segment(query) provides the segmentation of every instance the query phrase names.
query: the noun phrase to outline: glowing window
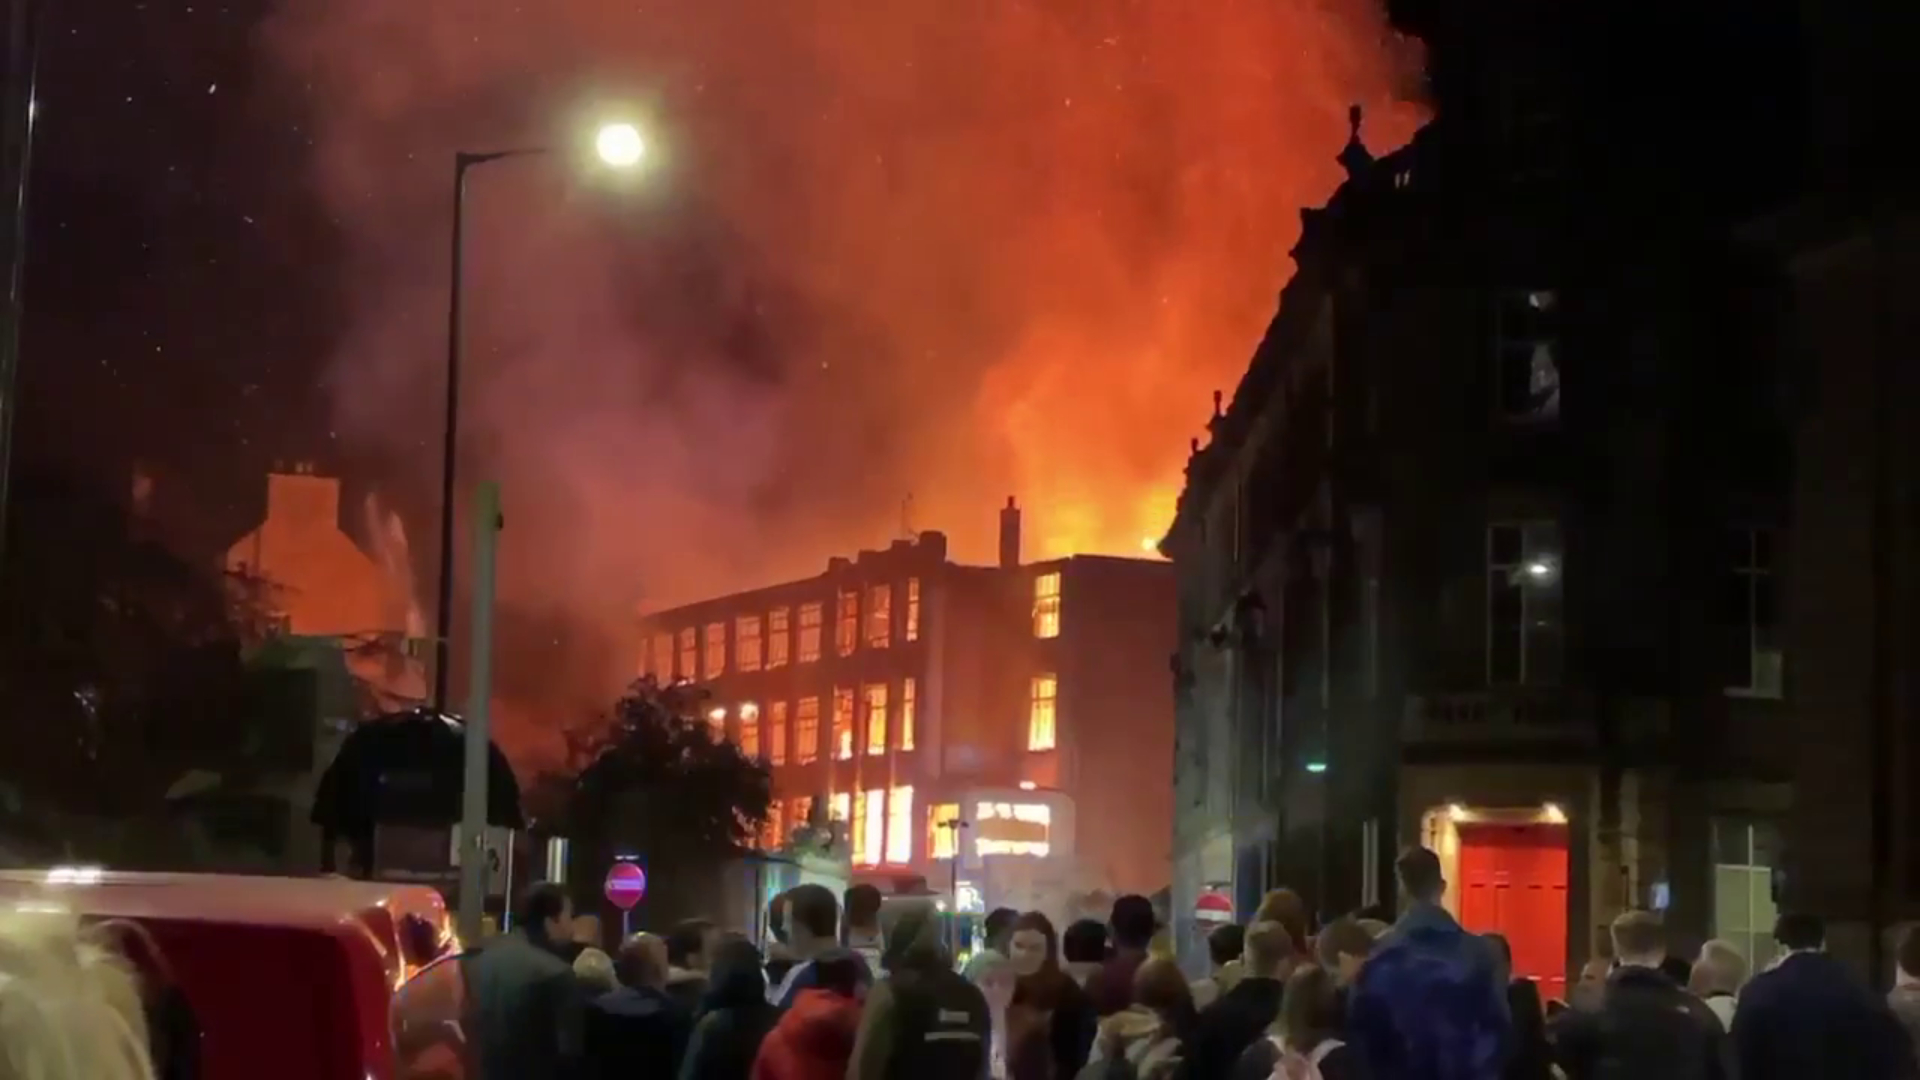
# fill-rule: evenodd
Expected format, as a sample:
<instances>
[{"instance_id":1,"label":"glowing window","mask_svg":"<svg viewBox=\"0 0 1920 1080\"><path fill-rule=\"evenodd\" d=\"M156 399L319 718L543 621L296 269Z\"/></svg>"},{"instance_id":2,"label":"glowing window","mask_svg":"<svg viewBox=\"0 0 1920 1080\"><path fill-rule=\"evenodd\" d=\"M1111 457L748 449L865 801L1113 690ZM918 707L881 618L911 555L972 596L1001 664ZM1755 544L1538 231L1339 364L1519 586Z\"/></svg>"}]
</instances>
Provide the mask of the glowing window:
<instances>
[{"instance_id":1,"label":"glowing window","mask_svg":"<svg viewBox=\"0 0 1920 1080\"><path fill-rule=\"evenodd\" d=\"M724 674L726 667L726 627L724 623L711 623L705 627L705 645L703 657L703 678L709 680L715 679Z\"/></svg>"},{"instance_id":2,"label":"glowing window","mask_svg":"<svg viewBox=\"0 0 1920 1080\"><path fill-rule=\"evenodd\" d=\"M852 655L858 646L859 617L859 597L857 592L847 591L839 594L837 600L836 646L838 655L843 657Z\"/></svg>"},{"instance_id":3,"label":"glowing window","mask_svg":"<svg viewBox=\"0 0 1920 1080\"><path fill-rule=\"evenodd\" d=\"M900 717L896 737L896 748L901 751L913 751L915 741L916 701L917 686L914 678L908 677L903 681L900 705Z\"/></svg>"},{"instance_id":4,"label":"glowing window","mask_svg":"<svg viewBox=\"0 0 1920 1080\"><path fill-rule=\"evenodd\" d=\"M920 583L918 578L909 578L906 584L906 620L904 630L904 641L915 642L919 637L921 604L920 591Z\"/></svg>"},{"instance_id":5,"label":"glowing window","mask_svg":"<svg viewBox=\"0 0 1920 1080\"><path fill-rule=\"evenodd\" d=\"M1061 573L1055 572L1040 575L1035 579L1033 613L1033 633L1036 638L1049 639L1058 637L1060 633L1061 617Z\"/></svg>"},{"instance_id":6,"label":"glowing window","mask_svg":"<svg viewBox=\"0 0 1920 1080\"><path fill-rule=\"evenodd\" d=\"M660 634L652 638L652 673L659 682L666 683L673 681L674 675L673 663L674 659L672 634Z\"/></svg>"},{"instance_id":7,"label":"glowing window","mask_svg":"<svg viewBox=\"0 0 1920 1080\"><path fill-rule=\"evenodd\" d=\"M927 846L929 859L952 859L957 849L956 837L960 827L960 808L957 803L929 805L927 813Z\"/></svg>"},{"instance_id":8,"label":"glowing window","mask_svg":"<svg viewBox=\"0 0 1920 1080\"><path fill-rule=\"evenodd\" d=\"M692 628L686 628L678 631L678 661L674 672L677 678L690 680L698 677L697 654L697 632Z\"/></svg>"},{"instance_id":9,"label":"glowing window","mask_svg":"<svg viewBox=\"0 0 1920 1080\"><path fill-rule=\"evenodd\" d=\"M871 587L868 593L866 639L868 647L884 649L890 646L892 630L891 619L891 585L882 584Z\"/></svg>"},{"instance_id":10,"label":"glowing window","mask_svg":"<svg viewBox=\"0 0 1920 1080\"><path fill-rule=\"evenodd\" d=\"M1044 674L1030 679L1030 706L1027 748L1031 751L1051 751L1056 747L1057 693L1057 677L1052 674Z\"/></svg>"},{"instance_id":11,"label":"glowing window","mask_svg":"<svg viewBox=\"0 0 1920 1080\"><path fill-rule=\"evenodd\" d=\"M888 794L887 813L887 828L885 844L885 863L901 865L913 862L914 816L914 789L910 786L894 787Z\"/></svg>"},{"instance_id":12,"label":"glowing window","mask_svg":"<svg viewBox=\"0 0 1920 1080\"><path fill-rule=\"evenodd\" d=\"M852 854L853 862L858 865L872 866L879 864L886 820L886 791L882 789L868 789L857 794L854 804Z\"/></svg>"},{"instance_id":13,"label":"glowing window","mask_svg":"<svg viewBox=\"0 0 1920 1080\"><path fill-rule=\"evenodd\" d=\"M810 764L818 758L820 704L818 697L806 697L798 701L795 718L795 739L797 760L801 764Z\"/></svg>"},{"instance_id":14,"label":"glowing window","mask_svg":"<svg viewBox=\"0 0 1920 1080\"><path fill-rule=\"evenodd\" d=\"M778 766L786 764L787 752L787 736L788 704L784 701L771 703L767 724L768 759L770 764Z\"/></svg>"},{"instance_id":15,"label":"glowing window","mask_svg":"<svg viewBox=\"0 0 1920 1080\"><path fill-rule=\"evenodd\" d=\"M868 684L864 689L865 708L867 713L866 728L866 753L870 756L882 756L886 750L887 738L888 686L883 684Z\"/></svg>"},{"instance_id":16,"label":"glowing window","mask_svg":"<svg viewBox=\"0 0 1920 1080\"><path fill-rule=\"evenodd\" d=\"M854 718L854 691L850 688L836 688L834 692L831 732L834 756L838 760L850 760L853 755Z\"/></svg>"},{"instance_id":17,"label":"glowing window","mask_svg":"<svg viewBox=\"0 0 1920 1080\"><path fill-rule=\"evenodd\" d=\"M823 620L823 605L817 602L800 605L798 619L798 663L816 663L821 658L821 640Z\"/></svg>"},{"instance_id":18,"label":"glowing window","mask_svg":"<svg viewBox=\"0 0 1920 1080\"><path fill-rule=\"evenodd\" d=\"M847 792L839 792L832 795L829 804L829 812L830 820L841 824L850 828L852 820L851 803L851 794Z\"/></svg>"},{"instance_id":19,"label":"glowing window","mask_svg":"<svg viewBox=\"0 0 1920 1080\"><path fill-rule=\"evenodd\" d=\"M770 670L786 666L789 661L790 638L789 623L789 608L781 607L771 610L767 617L766 667Z\"/></svg>"},{"instance_id":20,"label":"glowing window","mask_svg":"<svg viewBox=\"0 0 1920 1080\"><path fill-rule=\"evenodd\" d=\"M786 835L785 825L783 819L783 806L777 799L769 803L767 816L762 828L761 847L768 850L777 849L784 842Z\"/></svg>"},{"instance_id":21,"label":"glowing window","mask_svg":"<svg viewBox=\"0 0 1920 1080\"><path fill-rule=\"evenodd\" d=\"M751 760L759 760L761 751L759 708L754 704L749 702L739 707L740 726L738 742L742 755Z\"/></svg>"},{"instance_id":22,"label":"glowing window","mask_svg":"<svg viewBox=\"0 0 1920 1080\"><path fill-rule=\"evenodd\" d=\"M803 796L792 799L790 816L791 828L796 829L812 826L812 820L814 799L810 796Z\"/></svg>"},{"instance_id":23,"label":"glowing window","mask_svg":"<svg viewBox=\"0 0 1920 1080\"><path fill-rule=\"evenodd\" d=\"M735 624L735 658L738 671L751 672L760 670L762 662L762 618L757 615L737 617Z\"/></svg>"}]
</instances>

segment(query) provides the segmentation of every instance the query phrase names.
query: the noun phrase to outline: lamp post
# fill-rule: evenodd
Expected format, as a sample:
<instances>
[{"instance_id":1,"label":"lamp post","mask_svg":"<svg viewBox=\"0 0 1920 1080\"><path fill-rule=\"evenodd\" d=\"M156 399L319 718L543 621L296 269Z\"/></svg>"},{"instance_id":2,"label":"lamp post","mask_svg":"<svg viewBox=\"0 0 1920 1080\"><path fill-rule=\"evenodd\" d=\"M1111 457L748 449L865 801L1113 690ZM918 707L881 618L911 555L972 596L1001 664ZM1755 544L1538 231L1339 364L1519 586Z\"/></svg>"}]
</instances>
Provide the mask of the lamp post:
<instances>
[{"instance_id":1,"label":"lamp post","mask_svg":"<svg viewBox=\"0 0 1920 1080\"><path fill-rule=\"evenodd\" d=\"M441 714L447 711L454 560L454 503L458 433L464 245L464 207L467 173L474 168L494 161L547 154L547 147L528 147L480 153L456 152L454 160L450 275L439 535L440 551L436 600L433 705ZM617 123L600 127L593 146L601 162L615 169L637 166L646 153L646 144L638 129L631 124Z\"/></svg>"}]
</instances>

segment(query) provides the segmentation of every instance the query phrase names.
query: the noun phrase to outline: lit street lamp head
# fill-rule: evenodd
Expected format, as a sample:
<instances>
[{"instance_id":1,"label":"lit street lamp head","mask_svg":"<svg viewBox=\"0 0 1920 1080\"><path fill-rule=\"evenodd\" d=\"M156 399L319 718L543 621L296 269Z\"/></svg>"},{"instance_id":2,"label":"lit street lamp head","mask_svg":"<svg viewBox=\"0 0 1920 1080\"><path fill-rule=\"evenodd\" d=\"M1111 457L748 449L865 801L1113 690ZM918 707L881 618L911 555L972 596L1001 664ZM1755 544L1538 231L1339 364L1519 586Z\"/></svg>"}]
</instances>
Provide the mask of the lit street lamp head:
<instances>
[{"instance_id":1,"label":"lit street lamp head","mask_svg":"<svg viewBox=\"0 0 1920 1080\"><path fill-rule=\"evenodd\" d=\"M645 155L646 145L638 129L631 124L617 123L603 126L596 135L595 148L600 159L607 165L619 168L627 168L638 164Z\"/></svg>"}]
</instances>

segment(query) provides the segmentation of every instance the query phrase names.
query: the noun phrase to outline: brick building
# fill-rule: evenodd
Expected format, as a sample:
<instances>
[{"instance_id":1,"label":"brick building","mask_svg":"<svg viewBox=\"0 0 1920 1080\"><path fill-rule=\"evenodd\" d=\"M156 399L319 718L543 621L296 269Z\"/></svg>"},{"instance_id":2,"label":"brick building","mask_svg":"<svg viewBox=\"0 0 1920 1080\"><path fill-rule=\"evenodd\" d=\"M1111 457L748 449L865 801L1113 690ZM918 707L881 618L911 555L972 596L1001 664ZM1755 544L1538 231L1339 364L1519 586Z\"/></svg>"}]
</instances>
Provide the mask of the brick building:
<instances>
[{"instance_id":1,"label":"brick building","mask_svg":"<svg viewBox=\"0 0 1920 1080\"><path fill-rule=\"evenodd\" d=\"M822 575L649 614L642 629L641 675L696 682L711 694L710 719L773 772L775 802L763 841L771 848L824 807L846 826L856 874L882 881L922 876L935 888L987 903L1064 910L1067 895L1101 889L1152 892L1166 886L1172 715L1164 684L1173 613L1173 568L1160 561L1084 556L1022 564L1019 511L1010 500L1002 514L998 565L966 566L949 559L945 535L934 531L850 558L833 558Z\"/></svg>"},{"instance_id":2,"label":"brick building","mask_svg":"<svg viewBox=\"0 0 1920 1080\"><path fill-rule=\"evenodd\" d=\"M1400 845L1428 843L1446 863L1451 904L1470 927L1507 932L1520 970L1558 986L1614 913L1628 906L1663 908L1682 937L1726 936L1766 954L1792 773L1778 575L1790 503L1793 420L1781 354L1759 344L1748 301L1770 272L1736 239L1734 225L1797 179L1764 141L1745 147L1743 171L1721 167L1729 147L1753 133L1735 122L1709 134L1668 123L1649 88L1714 96L1713 83L1771 63L1772 31L1749 26L1751 48L1721 51L1706 71L1686 42L1726 33L1708 20L1649 46L1645 26L1583 5L1536 9L1525 19L1442 3L1403 3L1394 17L1427 40L1436 117L1405 149L1376 160L1355 137L1340 155L1349 177L1324 207L1304 211L1294 279L1231 402L1217 404L1163 548L1178 568L1175 912L1188 911L1203 888L1230 888L1243 911L1265 887L1290 884L1328 913L1394 897L1390 863ZM1634 87L1619 84L1581 50L1619 66L1609 41L1643 60Z\"/></svg>"}]
</instances>

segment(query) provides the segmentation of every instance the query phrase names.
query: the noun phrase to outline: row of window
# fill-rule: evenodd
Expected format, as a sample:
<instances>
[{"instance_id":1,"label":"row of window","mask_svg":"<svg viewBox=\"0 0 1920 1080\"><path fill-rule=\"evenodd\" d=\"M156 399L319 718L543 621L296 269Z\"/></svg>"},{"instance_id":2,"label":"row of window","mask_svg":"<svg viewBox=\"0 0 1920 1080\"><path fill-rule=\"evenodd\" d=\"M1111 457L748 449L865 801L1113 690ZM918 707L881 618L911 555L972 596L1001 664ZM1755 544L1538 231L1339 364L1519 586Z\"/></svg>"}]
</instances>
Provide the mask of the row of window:
<instances>
[{"instance_id":1,"label":"row of window","mask_svg":"<svg viewBox=\"0 0 1920 1080\"><path fill-rule=\"evenodd\" d=\"M908 865L915 861L915 841L922 835L915 817L915 789L909 785L849 792L837 792L828 796L827 819L847 823L852 863L857 866ZM814 815L814 797L804 796L772 801L759 840L767 850L777 849L797 830L809 825ZM956 838L962 826L959 804L945 803L925 807L924 842L928 859L951 859L958 847Z\"/></svg>"},{"instance_id":2,"label":"row of window","mask_svg":"<svg viewBox=\"0 0 1920 1080\"><path fill-rule=\"evenodd\" d=\"M1562 544L1559 527L1551 521L1494 524L1487 529L1486 642L1487 678L1490 685L1554 685L1561 679L1564 653L1562 606ZM1728 695L1777 699L1783 692L1784 658L1778 607L1778 587L1771 530L1756 528L1731 529L1720 575L1721 593L1716 622L1722 634L1721 663Z\"/></svg>"},{"instance_id":3,"label":"row of window","mask_svg":"<svg viewBox=\"0 0 1920 1080\"><path fill-rule=\"evenodd\" d=\"M888 683L870 683L858 688L834 688L829 733L832 757L836 760L852 760L858 745L866 756L883 756L890 746L901 753L914 751L917 720L917 681L910 677L901 681L897 698ZM808 695L794 703L790 726L788 701L773 701L764 714L757 703L747 701L731 711L720 705L709 711L709 720L723 737L731 726L744 756L775 766L793 764L812 764L820 755L820 697ZM1057 747L1058 676L1047 672L1030 678L1026 744L1028 751L1050 751Z\"/></svg>"},{"instance_id":4,"label":"row of window","mask_svg":"<svg viewBox=\"0 0 1920 1080\"><path fill-rule=\"evenodd\" d=\"M733 620L732 670L746 673L783 668L791 662L806 664L821 660L825 604L810 601L795 608L777 607L765 614L741 615ZM729 670L728 627L725 622L711 622L701 632L689 627L672 634L655 634L641 658L640 674L664 681L720 678ZM884 583L867 589L864 641L869 648L889 648L894 639L893 585ZM857 591L844 591L837 595L835 645L838 656L852 656L862 639L861 598ZM900 639L908 644L920 639L920 582L912 577L904 583L904 616L900 628Z\"/></svg>"}]
</instances>

